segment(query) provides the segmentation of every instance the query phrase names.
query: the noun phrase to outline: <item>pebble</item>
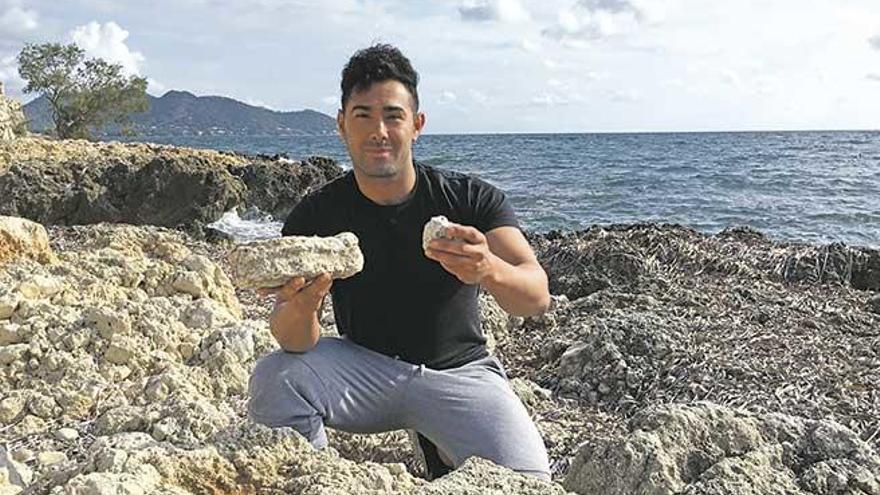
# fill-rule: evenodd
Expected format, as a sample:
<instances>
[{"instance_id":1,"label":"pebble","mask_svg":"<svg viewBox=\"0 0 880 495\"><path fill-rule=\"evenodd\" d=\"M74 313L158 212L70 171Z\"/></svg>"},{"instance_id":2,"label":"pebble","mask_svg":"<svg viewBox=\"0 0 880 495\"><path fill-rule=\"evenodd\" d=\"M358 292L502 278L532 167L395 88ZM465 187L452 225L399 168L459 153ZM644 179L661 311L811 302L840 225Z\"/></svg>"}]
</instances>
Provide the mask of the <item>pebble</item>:
<instances>
[{"instance_id":1,"label":"pebble","mask_svg":"<svg viewBox=\"0 0 880 495\"><path fill-rule=\"evenodd\" d=\"M39 465L44 466L48 466L63 462L67 460L67 457L65 453L58 451L45 451L37 454L37 461Z\"/></svg>"},{"instance_id":2,"label":"pebble","mask_svg":"<svg viewBox=\"0 0 880 495\"><path fill-rule=\"evenodd\" d=\"M58 440L66 441L68 442L73 441L79 438L79 433L75 429L69 428L62 428L56 431L55 436Z\"/></svg>"}]
</instances>

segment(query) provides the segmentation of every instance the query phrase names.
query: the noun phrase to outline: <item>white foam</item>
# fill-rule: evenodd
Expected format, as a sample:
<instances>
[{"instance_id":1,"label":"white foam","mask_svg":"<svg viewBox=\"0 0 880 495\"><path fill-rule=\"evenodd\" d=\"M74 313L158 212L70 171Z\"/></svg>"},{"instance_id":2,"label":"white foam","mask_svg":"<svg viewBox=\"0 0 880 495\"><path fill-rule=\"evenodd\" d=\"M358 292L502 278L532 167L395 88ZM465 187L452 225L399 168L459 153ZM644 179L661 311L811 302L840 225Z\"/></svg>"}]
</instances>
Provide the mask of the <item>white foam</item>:
<instances>
[{"instance_id":1,"label":"white foam","mask_svg":"<svg viewBox=\"0 0 880 495\"><path fill-rule=\"evenodd\" d=\"M240 217L236 208L227 212L218 220L208 225L208 226L233 236L236 241L242 242L246 242L266 239L277 238L281 236L282 222L274 221L269 215L261 218L257 215L247 215L255 219L244 219Z\"/></svg>"}]
</instances>

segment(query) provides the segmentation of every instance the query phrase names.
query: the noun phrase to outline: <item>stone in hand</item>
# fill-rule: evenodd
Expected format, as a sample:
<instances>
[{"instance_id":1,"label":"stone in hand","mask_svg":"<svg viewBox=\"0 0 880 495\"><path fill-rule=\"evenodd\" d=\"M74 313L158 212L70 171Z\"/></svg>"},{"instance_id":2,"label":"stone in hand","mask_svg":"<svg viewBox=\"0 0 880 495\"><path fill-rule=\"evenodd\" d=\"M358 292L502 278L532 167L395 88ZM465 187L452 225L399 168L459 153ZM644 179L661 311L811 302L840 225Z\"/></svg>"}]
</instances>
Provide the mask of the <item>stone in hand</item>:
<instances>
[{"instance_id":1,"label":"stone in hand","mask_svg":"<svg viewBox=\"0 0 880 495\"><path fill-rule=\"evenodd\" d=\"M425 225L423 231L423 249L428 250L428 245L433 239L440 238L455 240L451 236L447 235L447 228L453 224L444 216L434 216Z\"/></svg>"},{"instance_id":2,"label":"stone in hand","mask_svg":"<svg viewBox=\"0 0 880 495\"><path fill-rule=\"evenodd\" d=\"M309 281L323 273L329 273L333 279L347 278L363 270L364 259L356 236L349 232L344 232L331 237L305 236L292 236L269 240L252 242L237 246L229 255L233 281L236 286L250 289L279 287L294 277L302 277Z\"/></svg>"}]
</instances>

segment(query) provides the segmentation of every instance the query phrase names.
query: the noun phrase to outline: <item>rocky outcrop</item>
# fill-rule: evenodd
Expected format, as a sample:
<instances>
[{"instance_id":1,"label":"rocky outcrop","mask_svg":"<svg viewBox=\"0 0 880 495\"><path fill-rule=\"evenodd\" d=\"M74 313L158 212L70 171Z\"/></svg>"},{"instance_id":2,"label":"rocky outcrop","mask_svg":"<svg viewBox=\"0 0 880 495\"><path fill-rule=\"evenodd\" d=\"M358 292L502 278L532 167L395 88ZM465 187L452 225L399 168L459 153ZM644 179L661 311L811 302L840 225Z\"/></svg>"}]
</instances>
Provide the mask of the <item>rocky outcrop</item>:
<instances>
[{"instance_id":1,"label":"rocky outcrop","mask_svg":"<svg viewBox=\"0 0 880 495\"><path fill-rule=\"evenodd\" d=\"M782 414L755 415L707 403L654 407L639 413L630 421L630 434L626 437L601 441L581 448L564 483L566 488L582 495L625 495L634 494L669 495L682 493L692 495L736 494L740 495L791 494L880 494L880 456L851 431L834 422L806 420Z\"/></svg>"},{"instance_id":2,"label":"rocky outcrop","mask_svg":"<svg viewBox=\"0 0 880 495\"><path fill-rule=\"evenodd\" d=\"M27 122L23 112L21 104L4 96L2 89L2 85L0 85L0 141L10 140L27 135Z\"/></svg>"},{"instance_id":3,"label":"rocky outcrop","mask_svg":"<svg viewBox=\"0 0 880 495\"><path fill-rule=\"evenodd\" d=\"M45 224L75 225L105 222L153 225L180 228L196 233L231 209L256 207L263 211L283 215L308 191L341 173L341 168L322 159L303 162L148 144L94 143L83 141L56 141L35 137L0 143L0 206L0 214L23 217Z\"/></svg>"},{"instance_id":4,"label":"rocky outcrop","mask_svg":"<svg viewBox=\"0 0 880 495\"><path fill-rule=\"evenodd\" d=\"M771 271L711 271L693 254L710 242L714 250L740 253L725 265L763 266L764 250L746 251L741 243L760 241L694 235L674 227L611 228L588 240L575 235L532 240L556 284L565 272L591 274L575 255L603 245L607 260L630 256L629 264L646 267L633 285L611 264L604 266L609 287L578 298L554 294L549 313L525 319L509 317L487 293L480 296L483 328L547 445L556 485L526 478L476 458L431 484L420 478L403 432L365 436L329 430L330 448L317 453L293 430L265 428L248 422L245 413L247 380L256 358L276 348L267 326L272 298L259 298L253 290L236 290L228 279L230 243L209 244L165 228L101 225L49 229L54 261L15 256L0 267L0 493L90 493L443 493L677 493L710 494L787 493L798 494L876 494L877 398L880 315L872 312L874 293L833 279L826 266L826 281L803 278L788 281ZM660 263L650 260L650 246L678 246L680 253ZM319 317L325 334L335 333L330 303ZM774 256L793 249L825 248L771 244L766 252ZM567 268L549 255L563 252L571 255Z\"/></svg>"},{"instance_id":5,"label":"rocky outcrop","mask_svg":"<svg viewBox=\"0 0 880 495\"><path fill-rule=\"evenodd\" d=\"M57 247L57 262L47 264L28 258L14 258L0 268L0 300L8 301L9 310L0 319L0 443L6 447L0 460L0 493L15 493L24 486L34 494L148 493L153 494L225 493L408 494L524 493L528 494L563 493L562 487L524 477L487 462L473 461L437 486L413 476L398 462L366 461L362 440L334 433L330 441L341 448L315 451L303 437L288 429L270 429L250 423L245 416L246 382L257 358L275 348L266 320L243 319L241 304L223 270L200 251L206 247L175 231L152 227L101 225L75 228L75 243ZM406 457L407 451L394 444L394 455ZM340 457L339 451L360 458L356 460Z\"/></svg>"},{"instance_id":6,"label":"rocky outcrop","mask_svg":"<svg viewBox=\"0 0 880 495\"><path fill-rule=\"evenodd\" d=\"M294 277L303 277L308 281L324 273L329 273L333 279L350 277L361 271L364 265L364 259L358 243L358 239L353 233L344 232L331 237L290 236L277 239L253 242L237 246L229 256L233 279L237 287L253 289L279 287Z\"/></svg>"}]
</instances>

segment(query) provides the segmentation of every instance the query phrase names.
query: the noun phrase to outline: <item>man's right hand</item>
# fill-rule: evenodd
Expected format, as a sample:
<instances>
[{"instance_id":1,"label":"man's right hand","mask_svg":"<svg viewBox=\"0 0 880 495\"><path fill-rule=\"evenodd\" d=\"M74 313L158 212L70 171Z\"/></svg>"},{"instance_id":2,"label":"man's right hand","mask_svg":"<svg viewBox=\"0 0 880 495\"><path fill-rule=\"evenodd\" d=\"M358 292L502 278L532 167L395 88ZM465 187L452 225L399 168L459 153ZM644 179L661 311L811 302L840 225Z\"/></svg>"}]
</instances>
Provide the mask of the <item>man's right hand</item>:
<instances>
[{"instance_id":1,"label":"man's right hand","mask_svg":"<svg viewBox=\"0 0 880 495\"><path fill-rule=\"evenodd\" d=\"M329 273L323 273L307 284L303 277L296 277L290 280L284 286L268 289L259 289L258 293L263 296L275 294L276 298L276 309L280 309L279 306L292 306L284 311L291 311L305 315L317 311L320 307L324 297L329 293L332 283L332 279Z\"/></svg>"},{"instance_id":2,"label":"man's right hand","mask_svg":"<svg viewBox=\"0 0 880 495\"><path fill-rule=\"evenodd\" d=\"M281 287L270 289L261 289L257 291L262 295L269 295L274 293L276 297L275 307L270 318L270 328L273 335L282 347L287 350L297 352L305 352L314 346L320 336L320 326L317 313L332 284L332 277L325 272L307 284L303 277L296 277Z\"/></svg>"}]
</instances>

